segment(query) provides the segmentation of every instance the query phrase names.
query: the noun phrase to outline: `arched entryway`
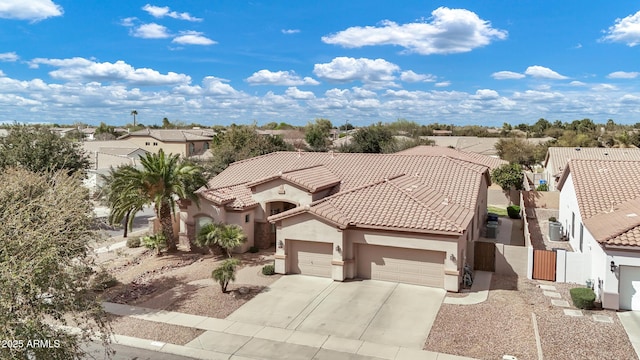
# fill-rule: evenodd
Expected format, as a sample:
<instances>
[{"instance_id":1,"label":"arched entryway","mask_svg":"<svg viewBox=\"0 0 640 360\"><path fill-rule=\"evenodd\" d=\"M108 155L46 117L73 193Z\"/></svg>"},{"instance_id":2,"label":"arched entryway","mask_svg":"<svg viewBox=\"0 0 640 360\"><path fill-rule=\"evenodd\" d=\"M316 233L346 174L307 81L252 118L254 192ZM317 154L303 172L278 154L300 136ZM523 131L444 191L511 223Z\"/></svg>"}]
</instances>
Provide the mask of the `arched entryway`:
<instances>
[{"instance_id":1,"label":"arched entryway","mask_svg":"<svg viewBox=\"0 0 640 360\"><path fill-rule=\"evenodd\" d=\"M275 224L272 224L267 221L255 224L255 245L261 248L271 248L275 250L276 238L276 228ZM268 216L277 214L297 207L298 205L294 203L282 200L275 201L272 201L265 204L265 221Z\"/></svg>"}]
</instances>

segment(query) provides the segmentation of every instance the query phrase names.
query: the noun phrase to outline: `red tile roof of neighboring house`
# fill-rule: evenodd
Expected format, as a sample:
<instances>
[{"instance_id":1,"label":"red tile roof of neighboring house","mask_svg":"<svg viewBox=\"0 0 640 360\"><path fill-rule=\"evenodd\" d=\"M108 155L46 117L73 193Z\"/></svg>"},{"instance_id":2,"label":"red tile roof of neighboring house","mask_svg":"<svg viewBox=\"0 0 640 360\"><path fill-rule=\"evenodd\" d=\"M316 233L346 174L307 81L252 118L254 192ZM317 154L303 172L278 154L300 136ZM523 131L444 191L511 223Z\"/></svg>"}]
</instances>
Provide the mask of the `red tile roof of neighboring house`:
<instances>
[{"instance_id":1,"label":"red tile roof of neighboring house","mask_svg":"<svg viewBox=\"0 0 640 360\"><path fill-rule=\"evenodd\" d=\"M565 168L570 159L600 160L625 160L636 161L640 160L640 149L636 148L615 148L579 147L549 147L544 162L544 167L553 175L560 175Z\"/></svg>"},{"instance_id":2,"label":"red tile roof of neighboring house","mask_svg":"<svg viewBox=\"0 0 640 360\"><path fill-rule=\"evenodd\" d=\"M482 177L489 183L488 168L481 164L445 156L433 156L386 154L277 152L237 162L209 181L208 188L199 190L202 196L220 205L225 205L233 209L256 205L251 198L250 187L278 178L286 180L311 192L331 187L333 196L321 200L310 206L319 214L336 214L325 216L336 224L357 223L361 226L377 226L453 232L459 232L465 229L475 210ZM304 211L303 207L290 211Z\"/></svg>"},{"instance_id":3,"label":"red tile roof of neighboring house","mask_svg":"<svg viewBox=\"0 0 640 360\"><path fill-rule=\"evenodd\" d=\"M584 224L598 242L607 245L617 245L640 246L640 183L637 179L640 172L640 161L592 160L574 160L569 161L567 169L563 172L558 185L560 190L564 187L570 173L575 188L578 205Z\"/></svg>"},{"instance_id":4,"label":"red tile roof of neighboring house","mask_svg":"<svg viewBox=\"0 0 640 360\"><path fill-rule=\"evenodd\" d=\"M508 164L508 162L499 158L472 152L469 152L442 146L437 146L421 145L398 152L397 154L410 155L437 156L448 156L454 158L477 163L484 165L492 169L499 167L504 164Z\"/></svg>"}]
</instances>

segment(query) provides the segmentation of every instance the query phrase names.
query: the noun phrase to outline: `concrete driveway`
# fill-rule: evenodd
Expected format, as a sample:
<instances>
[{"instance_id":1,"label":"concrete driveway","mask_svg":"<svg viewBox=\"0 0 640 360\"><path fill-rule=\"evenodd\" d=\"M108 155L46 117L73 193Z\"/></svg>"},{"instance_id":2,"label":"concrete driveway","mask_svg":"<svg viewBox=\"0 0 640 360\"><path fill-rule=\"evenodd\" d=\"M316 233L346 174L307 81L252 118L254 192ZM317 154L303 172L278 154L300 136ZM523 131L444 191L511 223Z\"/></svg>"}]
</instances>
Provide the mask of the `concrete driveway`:
<instances>
[{"instance_id":1,"label":"concrete driveway","mask_svg":"<svg viewBox=\"0 0 640 360\"><path fill-rule=\"evenodd\" d=\"M640 357L640 311L627 311L623 312L618 312L617 314L624 328L635 351L639 359Z\"/></svg>"},{"instance_id":2,"label":"concrete driveway","mask_svg":"<svg viewBox=\"0 0 640 360\"><path fill-rule=\"evenodd\" d=\"M281 278L260 294L230 315L226 319L240 322L295 330L313 333L367 341L383 344L422 349L437 314L446 292L442 289L370 280L341 282L336 282L330 279L298 275L289 275Z\"/></svg>"}]
</instances>

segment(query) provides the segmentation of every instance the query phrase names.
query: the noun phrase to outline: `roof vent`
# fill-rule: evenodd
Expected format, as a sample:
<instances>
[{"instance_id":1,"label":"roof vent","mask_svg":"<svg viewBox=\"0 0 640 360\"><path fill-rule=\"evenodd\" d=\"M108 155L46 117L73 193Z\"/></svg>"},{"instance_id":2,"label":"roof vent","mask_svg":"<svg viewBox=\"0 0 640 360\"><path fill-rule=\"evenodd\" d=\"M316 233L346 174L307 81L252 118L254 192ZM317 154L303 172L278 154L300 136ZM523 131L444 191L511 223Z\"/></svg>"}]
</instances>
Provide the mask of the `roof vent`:
<instances>
[{"instance_id":1,"label":"roof vent","mask_svg":"<svg viewBox=\"0 0 640 360\"><path fill-rule=\"evenodd\" d=\"M610 154L608 152L604 152L605 157L606 156Z\"/></svg>"},{"instance_id":2,"label":"roof vent","mask_svg":"<svg viewBox=\"0 0 640 360\"><path fill-rule=\"evenodd\" d=\"M581 148L575 148L575 151L581 151Z\"/></svg>"},{"instance_id":3,"label":"roof vent","mask_svg":"<svg viewBox=\"0 0 640 360\"><path fill-rule=\"evenodd\" d=\"M309 209L310 211L310 205L308 204L307 203L304 207L304 209L308 211Z\"/></svg>"},{"instance_id":4,"label":"roof vent","mask_svg":"<svg viewBox=\"0 0 640 360\"><path fill-rule=\"evenodd\" d=\"M302 153L301 149L298 149L298 158L302 157L301 156L301 152Z\"/></svg>"},{"instance_id":5,"label":"roof vent","mask_svg":"<svg viewBox=\"0 0 640 360\"><path fill-rule=\"evenodd\" d=\"M630 217L636 217L639 215L635 213L630 213L625 216Z\"/></svg>"},{"instance_id":6,"label":"roof vent","mask_svg":"<svg viewBox=\"0 0 640 360\"><path fill-rule=\"evenodd\" d=\"M442 205L449 205L449 199L446 197L445 197L442 203Z\"/></svg>"},{"instance_id":7,"label":"roof vent","mask_svg":"<svg viewBox=\"0 0 640 360\"><path fill-rule=\"evenodd\" d=\"M329 151L330 157L331 159L335 158L334 153L334 151L332 150Z\"/></svg>"}]
</instances>

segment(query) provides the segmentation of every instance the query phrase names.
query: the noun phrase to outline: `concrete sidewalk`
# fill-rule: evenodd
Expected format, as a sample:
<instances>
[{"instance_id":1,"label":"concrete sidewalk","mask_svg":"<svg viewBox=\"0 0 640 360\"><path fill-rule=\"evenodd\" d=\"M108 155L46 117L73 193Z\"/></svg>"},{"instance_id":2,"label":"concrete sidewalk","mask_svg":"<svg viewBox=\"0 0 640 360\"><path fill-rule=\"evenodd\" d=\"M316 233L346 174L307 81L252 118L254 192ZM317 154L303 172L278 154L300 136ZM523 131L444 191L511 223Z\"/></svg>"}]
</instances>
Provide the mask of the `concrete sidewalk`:
<instances>
[{"instance_id":1,"label":"concrete sidewalk","mask_svg":"<svg viewBox=\"0 0 640 360\"><path fill-rule=\"evenodd\" d=\"M476 271L472 286L466 297L445 297L443 301L444 304L469 305L477 304L487 300L491 282L492 272L482 271Z\"/></svg>"},{"instance_id":2,"label":"concrete sidewalk","mask_svg":"<svg viewBox=\"0 0 640 360\"><path fill-rule=\"evenodd\" d=\"M119 344L201 359L306 359L352 359L357 360L394 359L463 360L469 358L395 346L384 345L372 342L342 338L331 335L323 335L296 330L250 324L234 321L139 307L112 303L103 303L104 310L116 315L133 317L139 319L201 329L204 333L184 346L164 343L118 335L114 335L114 342Z\"/></svg>"}]
</instances>

